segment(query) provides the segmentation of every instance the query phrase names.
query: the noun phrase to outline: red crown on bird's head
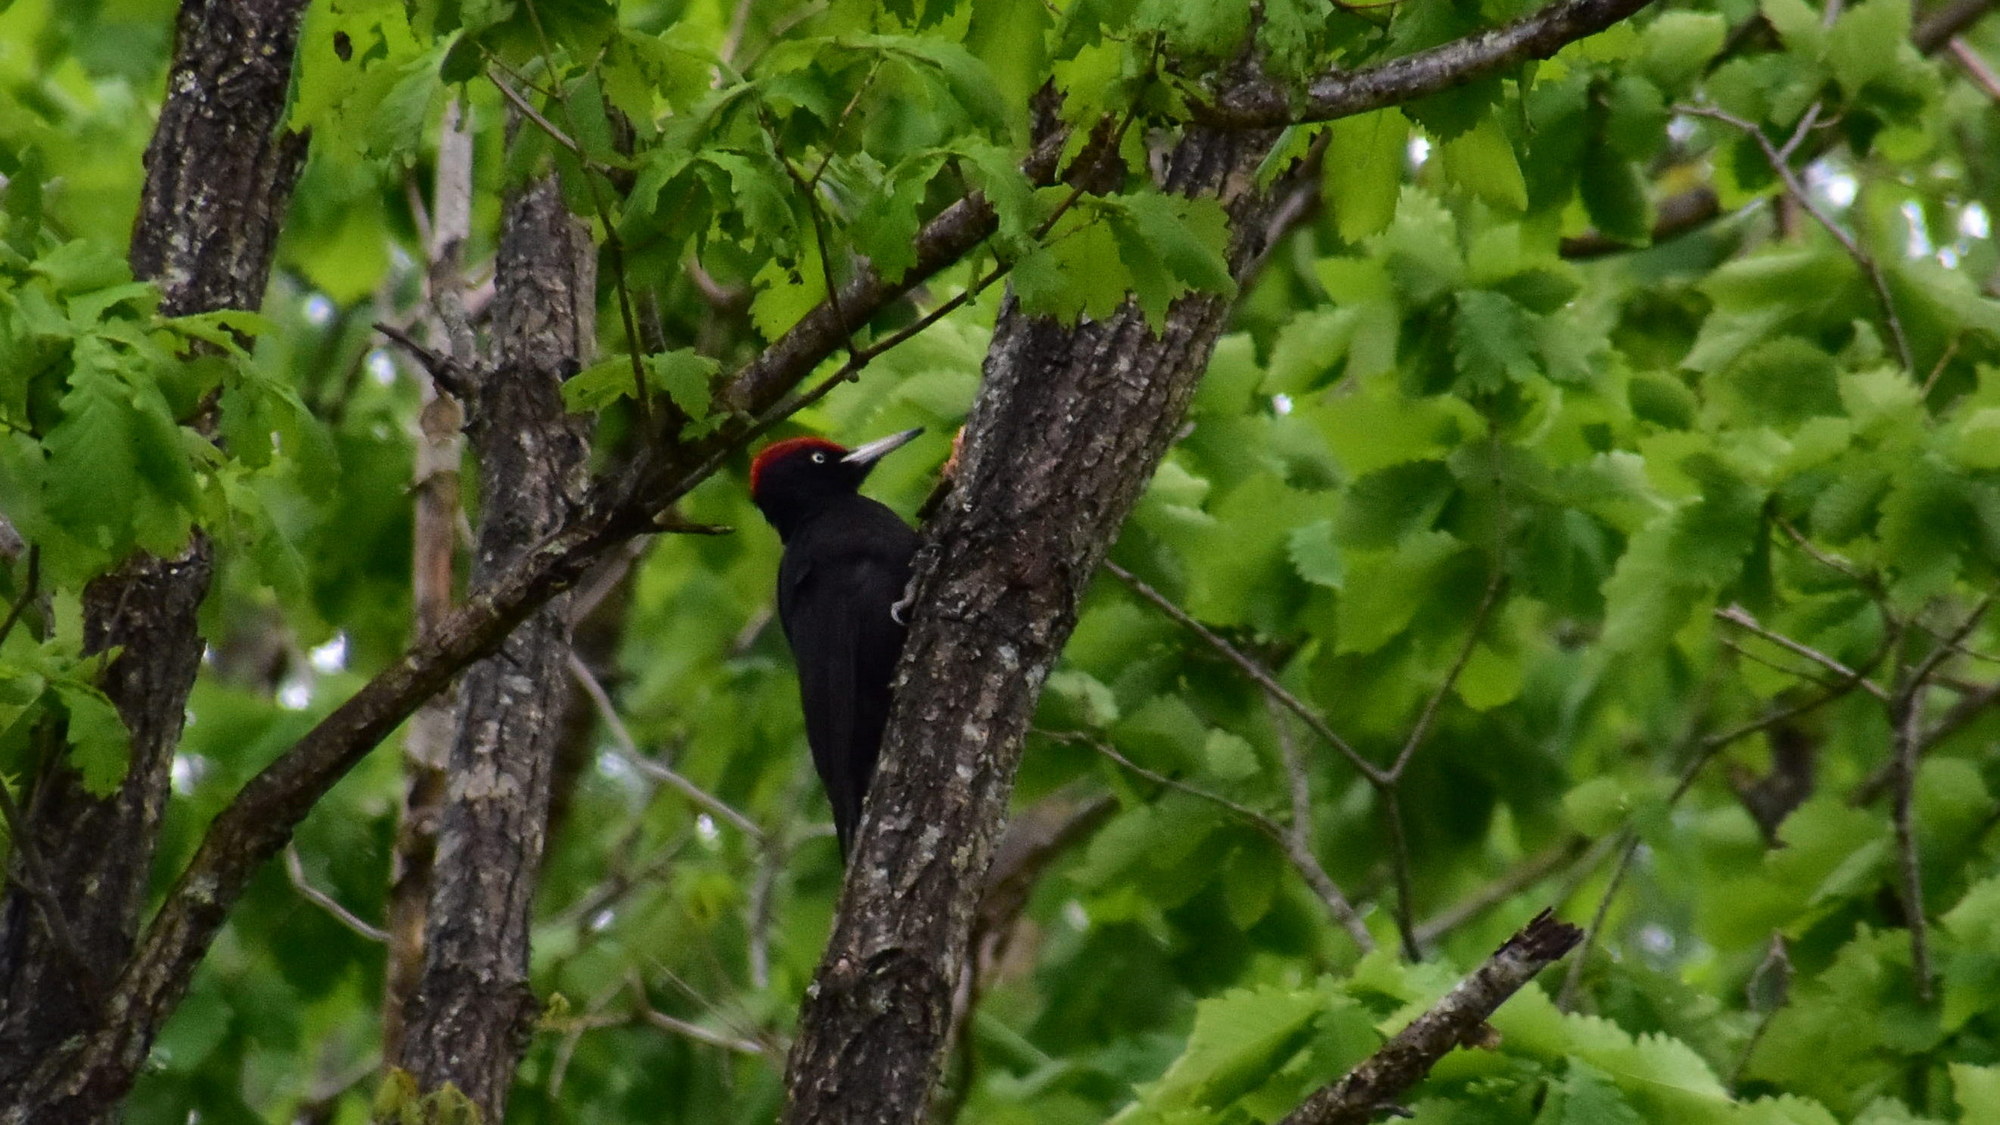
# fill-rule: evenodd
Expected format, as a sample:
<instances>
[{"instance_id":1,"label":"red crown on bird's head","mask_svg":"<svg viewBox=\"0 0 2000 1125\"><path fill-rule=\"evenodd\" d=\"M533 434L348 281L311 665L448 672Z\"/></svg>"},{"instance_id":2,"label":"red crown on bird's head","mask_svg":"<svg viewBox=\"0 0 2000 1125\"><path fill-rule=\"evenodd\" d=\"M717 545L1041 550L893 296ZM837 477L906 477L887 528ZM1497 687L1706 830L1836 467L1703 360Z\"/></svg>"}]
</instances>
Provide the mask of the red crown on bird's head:
<instances>
[{"instance_id":1,"label":"red crown on bird's head","mask_svg":"<svg viewBox=\"0 0 2000 1125\"><path fill-rule=\"evenodd\" d=\"M836 456L845 456L848 452L846 448L826 438L814 436L805 436L778 441L766 446L754 456L750 469L750 490L753 498L757 495L762 475L767 467L792 455L807 450L816 449L825 451Z\"/></svg>"}]
</instances>

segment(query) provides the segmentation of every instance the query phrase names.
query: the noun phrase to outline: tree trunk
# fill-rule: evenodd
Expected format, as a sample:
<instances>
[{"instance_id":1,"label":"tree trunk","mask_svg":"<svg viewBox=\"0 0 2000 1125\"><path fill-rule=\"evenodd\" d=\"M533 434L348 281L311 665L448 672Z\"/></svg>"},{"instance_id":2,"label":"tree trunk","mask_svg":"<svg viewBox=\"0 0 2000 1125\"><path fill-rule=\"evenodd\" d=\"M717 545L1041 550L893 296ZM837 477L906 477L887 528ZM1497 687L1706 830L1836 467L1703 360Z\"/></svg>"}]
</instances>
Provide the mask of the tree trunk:
<instances>
[{"instance_id":1,"label":"tree trunk","mask_svg":"<svg viewBox=\"0 0 2000 1125\"><path fill-rule=\"evenodd\" d=\"M194 615L209 586L212 568L209 542L198 532L178 559L137 557L86 587L84 601L86 652L121 648L101 683L132 734L131 768L116 793L93 797L66 763L52 759L36 778L26 803L27 834L40 850L50 897L61 906L68 948L59 946L21 888L10 886L0 919L0 1120L53 1123L92 1120L123 1093L96 1089L83 1103L66 1100L82 1079L50 1085L30 1076L52 1048L90 1024L133 948L187 699L203 650ZM282 130L302 0L186 0L181 9L165 104L146 157L147 175L129 255L136 276L159 283L167 315L261 305L276 239L305 150L305 138Z\"/></svg>"},{"instance_id":2,"label":"tree trunk","mask_svg":"<svg viewBox=\"0 0 2000 1125\"><path fill-rule=\"evenodd\" d=\"M1110 318L1073 327L1023 315L1011 297L1003 307L970 420L956 489L930 527L920 563L915 618L900 668L889 733L828 950L806 998L788 1075L787 1123L913 1123L923 1119L942 1058L974 913L1004 816L1029 721L1043 681L1072 629L1088 581L1171 442L1223 324L1230 301L1219 295L1193 295L1176 302L1158 334L1131 303ZM1232 264L1240 267L1261 244L1267 198L1250 186L1274 135L1268 132L1214 133L1195 129L1172 154L1165 187L1183 193L1220 195L1233 221Z\"/></svg>"},{"instance_id":3,"label":"tree trunk","mask_svg":"<svg viewBox=\"0 0 2000 1125\"><path fill-rule=\"evenodd\" d=\"M403 1009L420 984L424 965L424 936L457 700L449 689L430 699L411 717L404 734L404 789L392 854L386 925L382 1051L385 1059L402 1057ZM431 637L452 608L462 508L459 473L464 447L462 403L420 370L421 398L414 477L412 582L413 636L419 640ZM476 346L464 306L463 250L470 236L473 146L467 108L455 102L447 107L441 127L432 197L426 334L429 341L469 368Z\"/></svg>"},{"instance_id":4,"label":"tree trunk","mask_svg":"<svg viewBox=\"0 0 2000 1125\"><path fill-rule=\"evenodd\" d=\"M401 1065L426 1092L454 1084L491 1121L500 1122L513 1074L539 1010L527 981L530 913L545 841L552 767L571 691L566 594L551 600L464 677L428 914L423 977L404 1016ZM547 177L515 196L507 205L498 255L496 293L497 359L478 374L469 433L480 463L482 501L475 587L504 570L563 523L582 495L588 456L582 421L564 413L560 384L589 350L594 331L594 255L587 231L569 214L555 180Z\"/></svg>"}]
</instances>

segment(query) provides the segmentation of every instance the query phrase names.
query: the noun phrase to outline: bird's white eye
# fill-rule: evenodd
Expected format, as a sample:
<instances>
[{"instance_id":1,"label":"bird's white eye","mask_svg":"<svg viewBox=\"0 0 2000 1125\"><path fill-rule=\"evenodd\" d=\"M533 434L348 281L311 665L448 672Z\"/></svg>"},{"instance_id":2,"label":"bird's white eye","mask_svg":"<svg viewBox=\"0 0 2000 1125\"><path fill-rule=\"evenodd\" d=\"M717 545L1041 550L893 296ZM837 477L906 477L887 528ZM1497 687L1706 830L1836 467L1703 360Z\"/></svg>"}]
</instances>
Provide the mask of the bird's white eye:
<instances>
[{"instance_id":1,"label":"bird's white eye","mask_svg":"<svg viewBox=\"0 0 2000 1125\"><path fill-rule=\"evenodd\" d=\"M811 456L811 460L815 463L822 464L826 462L826 455L822 452L814 452Z\"/></svg>"}]
</instances>

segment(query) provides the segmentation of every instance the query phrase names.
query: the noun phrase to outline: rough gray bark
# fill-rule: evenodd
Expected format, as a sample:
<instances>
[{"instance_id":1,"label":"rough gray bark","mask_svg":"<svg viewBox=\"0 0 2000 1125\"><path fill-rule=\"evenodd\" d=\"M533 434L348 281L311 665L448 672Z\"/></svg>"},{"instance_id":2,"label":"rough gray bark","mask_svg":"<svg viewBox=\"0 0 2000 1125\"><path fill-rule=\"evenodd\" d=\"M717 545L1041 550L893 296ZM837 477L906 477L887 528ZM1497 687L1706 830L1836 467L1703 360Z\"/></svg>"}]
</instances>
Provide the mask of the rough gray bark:
<instances>
[{"instance_id":1,"label":"rough gray bark","mask_svg":"<svg viewBox=\"0 0 2000 1125\"><path fill-rule=\"evenodd\" d=\"M454 693L446 691L426 702L406 727L404 739L404 788L391 860L382 1021L382 1057L402 1057L403 1009L422 979L428 907L456 704ZM439 627L453 604L461 501L459 472L464 450L462 403L421 374L422 398L414 473L412 594L415 638L427 637ZM471 364L476 347L463 300L462 253L470 234L473 145L465 110L453 102L441 123L432 197L426 335L433 343L449 348L454 359Z\"/></svg>"},{"instance_id":2,"label":"rough gray bark","mask_svg":"<svg viewBox=\"0 0 2000 1125\"><path fill-rule=\"evenodd\" d=\"M1198 119L1217 127L1272 128L1296 123L1335 120L1385 105L1396 104L1497 74L1531 59L1547 59L1571 42L1603 30L1635 14L1654 0L1560 0L1516 21L1358 71L1334 70L1311 81L1302 93L1267 77L1231 82L1210 105L1197 107Z\"/></svg>"},{"instance_id":3,"label":"rough gray bark","mask_svg":"<svg viewBox=\"0 0 2000 1125\"><path fill-rule=\"evenodd\" d=\"M471 662L494 651L506 634L550 599L578 582L606 552L639 534L660 529L654 519L788 410L789 397L820 362L846 345L850 334L890 303L970 253L996 229L996 212L975 193L924 225L915 240L916 266L891 283L864 266L842 289L839 300L821 303L723 385L715 397L731 416L716 431L700 439L655 445L602 482L567 523L497 576L262 771L217 815L115 984L101 1018L42 1059L29 1083L95 1105L110 1104L129 1086L159 1026L184 994L191 974L256 870L279 850L321 795L415 709ZM1357 93L1341 103L1347 113L1363 112L1448 87L1462 80L1446 68L1411 69L1403 59L1389 63L1318 80L1351 84ZM1022 164L1032 183L1052 183L1063 137L1047 138ZM999 816L994 780L974 775L980 815ZM951 907L932 934L963 941L965 908ZM1011 644L981 645L966 641L965 653L1020 661L1021 651ZM964 837L967 864L991 849L991 826ZM1200 319L1219 324L1222 302L1203 300ZM0 1125L28 1119L0 1102ZM1119 370L1142 380L1147 363L1120 363ZM1508 49L1541 48L1541 39L1515 37ZM1490 53L1474 56L1481 66L1505 66ZM1559 6L1601 6L1606 0L1567 0ZM1036 334L1017 325L1008 331L1031 343ZM1139 455L1115 470L1125 474L1146 459ZM1053 443L1039 440L1029 450L1048 454ZM1001 735L1016 727L1011 722L990 728ZM1119 394L1149 393L1127 386ZM1394 69L1396 81L1379 80Z\"/></svg>"},{"instance_id":4,"label":"rough gray bark","mask_svg":"<svg viewBox=\"0 0 2000 1125\"><path fill-rule=\"evenodd\" d=\"M1229 309L1226 297L1203 294L1176 301L1158 334L1131 304L1107 320L1068 328L1005 303L990 350L982 389L968 421L957 486L928 530L912 627L899 672L895 709L829 948L808 994L788 1071L787 1123L922 1121L940 1069L969 934L1039 689L1075 622L1085 587L1176 432ZM1239 267L1260 249L1267 198L1250 188L1274 134L1194 130L1171 156L1165 185L1170 191L1221 196L1236 232L1231 261Z\"/></svg>"},{"instance_id":5,"label":"rough gray bark","mask_svg":"<svg viewBox=\"0 0 2000 1125\"><path fill-rule=\"evenodd\" d=\"M84 599L86 652L122 648L101 683L133 734L131 768L116 792L101 799L85 791L77 774L59 761L46 763L25 802L28 834L34 839L73 948L60 949L18 886L0 907L0 1120L53 1123L96 1119L99 1111L51 1100L83 1080L69 1075L60 1084L30 1073L65 1039L90 1025L133 948L187 697L203 650L194 617L211 579L210 545L199 533L177 559L137 557L86 587ZM281 130L303 0L189 0L181 7L165 105L146 156L147 175L129 255L136 276L158 282L168 315L260 306L280 225L305 151L305 138Z\"/></svg>"},{"instance_id":6,"label":"rough gray bark","mask_svg":"<svg viewBox=\"0 0 2000 1125\"><path fill-rule=\"evenodd\" d=\"M1224 298L1204 294L1177 301L1157 336L1130 305L1108 320L1067 329L1003 305L979 398L968 422L958 487L927 531L911 631L899 672L895 707L829 946L805 1001L787 1075L786 1123L885 1125L923 1121L940 1068L973 913L1002 823L1025 732L1044 679L1073 626L1083 590L1175 432L1228 310ZM1296 92L1251 71L1226 75L1170 159L1163 188L1221 197L1232 219L1231 270L1239 272L1261 250L1270 203L1251 187L1276 125L1332 119L1410 100L1546 56L1639 10L1650 0L1563 0L1514 23L1358 71L1332 71Z\"/></svg>"},{"instance_id":7,"label":"rough gray bark","mask_svg":"<svg viewBox=\"0 0 2000 1125\"><path fill-rule=\"evenodd\" d=\"M1494 1034L1483 1023L1501 1005L1549 965L1562 958L1583 939L1583 932L1543 911L1522 928L1448 994L1340 1080L1321 1088L1282 1121L1281 1125L1358 1125L1398 1112L1393 1101L1422 1079L1439 1060L1459 1046L1482 1044Z\"/></svg>"},{"instance_id":8,"label":"rough gray bark","mask_svg":"<svg viewBox=\"0 0 2000 1125\"><path fill-rule=\"evenodd\" d=\"M455 1085L491 1121L501 1121L512 1077L539 1010L527 981L530 913L545 841L552 769L571 692L566 594L553 599L511 633L496 653L470 668L460 685L458 727L452 749L428 915L423 977L404 1014L401 1058L390 1061L413 1074L424 1091ZM594 334L595 260L587 231L569 214L553 176L520 191L506 206L497 261L495 309L498 356L476 376L469 434L480 464L482 504L474 588L500 574L563 523L582 496L588 454L583 419L565 414L560 386L590 351Z\"/></svg>"}]
</instances>

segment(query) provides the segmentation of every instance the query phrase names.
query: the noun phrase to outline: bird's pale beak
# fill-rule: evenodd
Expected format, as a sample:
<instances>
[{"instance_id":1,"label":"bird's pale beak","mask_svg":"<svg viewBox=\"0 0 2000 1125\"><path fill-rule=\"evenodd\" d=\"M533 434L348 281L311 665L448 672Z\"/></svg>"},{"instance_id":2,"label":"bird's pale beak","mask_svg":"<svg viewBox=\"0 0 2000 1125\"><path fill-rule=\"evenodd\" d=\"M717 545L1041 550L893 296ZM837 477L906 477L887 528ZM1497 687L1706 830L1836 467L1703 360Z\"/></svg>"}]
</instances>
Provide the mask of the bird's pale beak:
<instances>
[{"instance_id":1,"label":"bird's pale beak","mask_svg":"<svg viewBox=\"0 0 2000 1125\"><path fill-rule=\"evenodd\" d=\"M923 433L923 429L918 427L887 436L865 444L849 452L841 461L846 464L866 466L871 465L889 453L907 443Z\"/></svg>"}]
</instances>

